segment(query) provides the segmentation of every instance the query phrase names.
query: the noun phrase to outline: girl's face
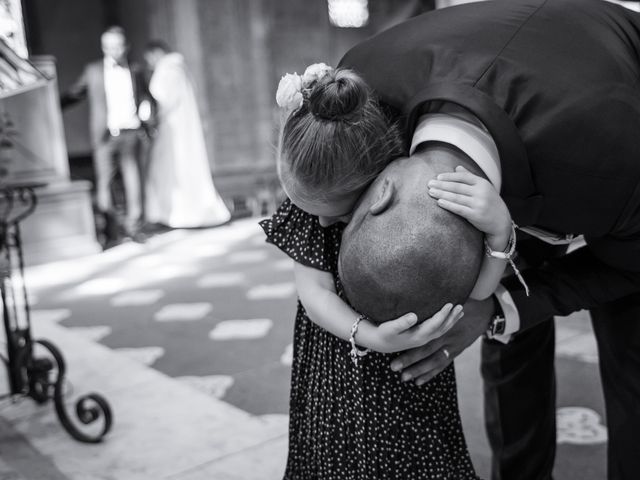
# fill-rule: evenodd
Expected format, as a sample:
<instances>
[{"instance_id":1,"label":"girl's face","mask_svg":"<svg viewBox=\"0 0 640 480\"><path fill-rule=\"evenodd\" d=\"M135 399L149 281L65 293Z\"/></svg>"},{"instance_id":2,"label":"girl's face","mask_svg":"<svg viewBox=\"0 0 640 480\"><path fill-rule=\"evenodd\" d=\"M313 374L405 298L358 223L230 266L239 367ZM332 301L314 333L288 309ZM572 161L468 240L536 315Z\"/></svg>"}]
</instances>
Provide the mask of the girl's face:
<instances>
[{"instance_id":1,"label":"girl's face","mask_svg":"<svg viewBox=\"0 0 640 480\"><path fill-rule=\"evenodd\" d=\"M292 202L301 209L312 215L317 215L321 226L326 227L338 222L348 223L351 218L353 210L362 192L358 191L353 193L341 196L335 200L317 200L312 201L303 199L295 195L295 191L286 192Z\"/></svg>"}]
</instances>

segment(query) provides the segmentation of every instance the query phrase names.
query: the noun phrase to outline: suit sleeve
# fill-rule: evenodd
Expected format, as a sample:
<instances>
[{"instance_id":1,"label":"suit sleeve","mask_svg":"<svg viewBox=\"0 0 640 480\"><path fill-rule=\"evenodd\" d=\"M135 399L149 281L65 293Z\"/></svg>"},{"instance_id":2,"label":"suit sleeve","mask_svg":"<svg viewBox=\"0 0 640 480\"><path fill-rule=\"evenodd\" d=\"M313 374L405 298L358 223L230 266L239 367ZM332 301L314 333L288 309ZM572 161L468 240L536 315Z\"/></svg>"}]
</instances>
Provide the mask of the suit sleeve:
<instances>
[{"instance_id":1,"label":"suit sleeve","mask_svg":"<svg viewBox=\"0 0 640 480\"><path fill-rule=\"evenodd\" d=\"M136 64L134 64L130 67L133 69L136 86L137 94L139 97L138 102L144 100L148 100L150 97L149 87L150 79L150 73L142 68Z\"/></svg>"},{"instance_id":2,"label":"suit sleeve","mask_svg":"<svg viewBox=\"0 0 640 480\"><path fill-rule=\"evenodd\" d=\"M88 82L88 67L86 67L80 77L61 95L60 102L63 109L87 98Z\"/></svg>"},{"instance_id":3,"label":"suit sleeve","mask_svg":"<svg viewBox=\"0 0 640 480\"><path fill-rule=\"evenodd\" d=\"M582 309L592 309L628 296L640 293L640 183L634 180L635 186L609 234L597 237L585 236L586 246L565 255L560 255L551 248L540 257L549 259L522 273L530 289L530 296L527 297L522 287L515 276L509 277L502 282L511 295L520 317L520 330L529 328L555 315L566 315Z\"/></svg>"},{"instance_id":4,"label":"suit sleeve","mask_svg":"<svg viewBox=\"0 0 640 480\"><path fill-rule=\"evenodd\" d=\"M522 286L515 276L510 276L502 282L509 292L518 311L520 319L520 330L530 328L555 315L563 316L582 309L590 309L640 292L640 269L638 263L640 259L640 238L625 240L626 248L621 249L618 241L601 239L559 258L551 259L538 268L531 268L522 273L530 289L530 296L526 295ZM626 257L627 265L621 264Z\"/></svg>"}]
</instances>

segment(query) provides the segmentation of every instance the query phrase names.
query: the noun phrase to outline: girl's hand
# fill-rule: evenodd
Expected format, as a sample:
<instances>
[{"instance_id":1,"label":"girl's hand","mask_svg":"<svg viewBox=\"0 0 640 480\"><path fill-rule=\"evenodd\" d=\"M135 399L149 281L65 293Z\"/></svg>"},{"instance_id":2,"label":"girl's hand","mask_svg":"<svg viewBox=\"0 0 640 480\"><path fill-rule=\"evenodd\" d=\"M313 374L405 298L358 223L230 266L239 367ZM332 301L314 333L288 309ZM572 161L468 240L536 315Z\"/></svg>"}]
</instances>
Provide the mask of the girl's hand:
<instances>
[{"instance_id":1,"label":"girl's hand","mask_svg":"<svg viewBox=\"0 0 640 480\"><path fill-rule=\"evenodd\" d=\"M439 174L436 179L429 182L429 195L437 199L438 204L445 209L464 218L481 231L485 233L488 242L492 249L501 250L505 248L511 233L511 217L506 205L492 184L487 180L468 171L463 166L457 166L454 172Z\"/></svg>"},{"instance_id":2,"label":"girl's hand","mask_svg":"<svg viewBox=\"0 0 640 480\"><path fill-rule=\"evenodd\" d=\"M377 340L374 350L383 353L391 353L421 346L443 335L464 315L461 305L453 306L450 302L432 317L417 325L417 316L413 313L406 314L396 319L382 323L376 327L376 333Z\"/></svg>"}]
</instances>

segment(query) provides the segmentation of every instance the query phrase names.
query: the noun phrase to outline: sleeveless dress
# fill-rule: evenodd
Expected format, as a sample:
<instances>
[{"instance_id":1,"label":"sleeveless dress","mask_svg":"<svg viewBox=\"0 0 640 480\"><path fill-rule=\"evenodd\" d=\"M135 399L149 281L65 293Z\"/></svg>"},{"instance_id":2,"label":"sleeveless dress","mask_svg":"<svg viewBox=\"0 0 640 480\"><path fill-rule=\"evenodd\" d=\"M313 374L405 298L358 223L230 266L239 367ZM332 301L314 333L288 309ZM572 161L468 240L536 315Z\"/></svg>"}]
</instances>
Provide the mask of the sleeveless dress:
<instances>
[{"instance_id":1,"label":"sleeveless dress","mask_svg":"<svg viewBox=\"0 0 640 480\"><path fill-rule=\"evenodd\" d=\"M294 332L290 403L289 450L284 480L477 480L465 442L458 407L454 369L452 365L423 387L401 382L400 374L391 370L389 364L394 355L371 352L354 365L349 355L350 344L319 327L309 319L302 304L298 301ZM317 218L299 209L287 199L270 219L260 222L269 241L299 263L332 273L338 294L345 298L337 273L337 263L343 224L335 224L327 228L321 227Z\"/></svg>"}]
</instances>

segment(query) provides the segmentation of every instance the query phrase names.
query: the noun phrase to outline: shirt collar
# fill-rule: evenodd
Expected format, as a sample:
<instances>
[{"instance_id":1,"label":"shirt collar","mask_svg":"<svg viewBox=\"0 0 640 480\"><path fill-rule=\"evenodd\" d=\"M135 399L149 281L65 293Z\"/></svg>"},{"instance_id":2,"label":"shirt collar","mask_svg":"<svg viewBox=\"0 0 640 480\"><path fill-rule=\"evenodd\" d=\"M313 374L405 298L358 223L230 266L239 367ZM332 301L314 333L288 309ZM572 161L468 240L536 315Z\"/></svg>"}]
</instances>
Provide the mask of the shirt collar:
<instances>
[{"instance_id":1,"label":"shirt collar","mask_svg":"<svg viewBox=\"0 0 640 480\"><path fill-rule=\"evenodd\" d=\"M420 117L413 135L409 154L412 154L419 145L427 141L439 141L453 145L461 150L473 160L479 166L496 189L500 191L502 180L499 155L497 147L491 136L485 129L481 128L470 121L462 118L458 115L439 113L429 113Z\"/></svg>"},{"instance_id":2,"label":"shirt collar","mask_svg":"<svg viewBox=\"0 0 640 480\"><path fill-rule=\"evenodd\" d=\"M117 67L128 68L128 65L126 59L125 61L124 59L122 63L117 62L116 60L111 57L104 56L104 64L106 67L113 68Z\"/></svg>"}]
</instances>

